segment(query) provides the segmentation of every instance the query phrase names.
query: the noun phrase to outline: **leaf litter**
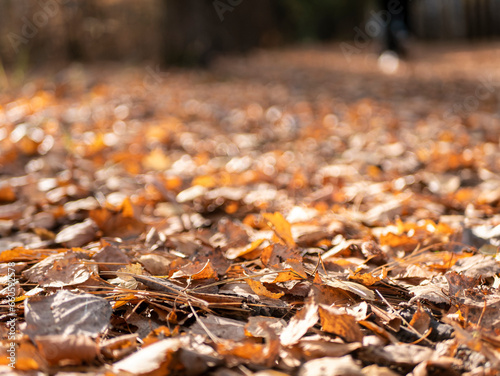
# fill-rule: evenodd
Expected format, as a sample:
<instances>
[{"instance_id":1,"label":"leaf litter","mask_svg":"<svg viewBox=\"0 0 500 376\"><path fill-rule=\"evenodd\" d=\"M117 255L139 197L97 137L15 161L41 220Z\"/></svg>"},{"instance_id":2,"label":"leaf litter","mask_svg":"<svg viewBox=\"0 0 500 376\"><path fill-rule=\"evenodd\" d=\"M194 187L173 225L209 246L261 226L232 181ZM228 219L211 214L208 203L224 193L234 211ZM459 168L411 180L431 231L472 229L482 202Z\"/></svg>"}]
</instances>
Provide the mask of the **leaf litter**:
<instances>
[{"instance_id":1,"label":"leaf litter","mask_svg":"<svg viewBox=\"0 0 500 376\"><path fill-rule=\"evenodd\" d=\"M445 111L457 102L456 90L474 89L474 79L491 50L469 53L475 66L455 67L464 81L449 79L446 55L435 50L408 63L396 77L382 76L360 60L347 68L339 51L302 47L279 51L261 51L244 58L224 58L208 71L171 71L156 87L141 88L140 72L88 67L81 71L82 83L53 83L49 77L36 77L21 90L12 89L0 95L0 285L0 318L2 322L1 370L9 370L8 350L12 340L16 347L16 371L63 375L74 371L98 375L284 375L374 375L497 374L500 364L499 226L498 119L492 114L497 101L484 101L475 112L450 115ZM58 74L69 78L78 67L72 65ZM16 337L8 339L14 317ZM300 80L294 79L298 71L309 73Z\"/></svg>"}]
</instances>

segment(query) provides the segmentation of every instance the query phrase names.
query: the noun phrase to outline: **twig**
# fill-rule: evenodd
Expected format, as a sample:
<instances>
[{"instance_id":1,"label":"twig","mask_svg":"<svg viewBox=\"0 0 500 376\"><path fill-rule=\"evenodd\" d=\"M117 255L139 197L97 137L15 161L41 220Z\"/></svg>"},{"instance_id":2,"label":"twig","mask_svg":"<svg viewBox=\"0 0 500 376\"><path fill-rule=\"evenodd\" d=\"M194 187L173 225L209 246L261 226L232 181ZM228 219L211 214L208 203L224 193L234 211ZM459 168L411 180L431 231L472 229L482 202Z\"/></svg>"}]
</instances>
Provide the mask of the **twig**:
<instances>
[{"instance_id":1,"label":"twig","mask_svg":"<svg viewBox=\"0 0 500 376\"><path fill-rule=\"evenodd\" d=\"M398 317L407 325L408 329L418 336L419 338L419 342L422 341L429 345L432 345L432 342L426 338L428 336L426 335L424 336L419 332L406 320L399 314L396 310L383 296L376 288L375 291L386 305L391 309L393 314L394 314Z\"/></svg>"},{"instance_id":2,"label":"twig","mask_svg":"<svg viewBox=\"0 0 500 376\"><path fill-rule=\"evenodd\" d=\"M188 303L197 321L200 325L205 331L212 341L217 344L218 343L220 343L220 341L206 326L206 325L202 322L189 301L188 302Z\"/></svg>"}]
</instances>

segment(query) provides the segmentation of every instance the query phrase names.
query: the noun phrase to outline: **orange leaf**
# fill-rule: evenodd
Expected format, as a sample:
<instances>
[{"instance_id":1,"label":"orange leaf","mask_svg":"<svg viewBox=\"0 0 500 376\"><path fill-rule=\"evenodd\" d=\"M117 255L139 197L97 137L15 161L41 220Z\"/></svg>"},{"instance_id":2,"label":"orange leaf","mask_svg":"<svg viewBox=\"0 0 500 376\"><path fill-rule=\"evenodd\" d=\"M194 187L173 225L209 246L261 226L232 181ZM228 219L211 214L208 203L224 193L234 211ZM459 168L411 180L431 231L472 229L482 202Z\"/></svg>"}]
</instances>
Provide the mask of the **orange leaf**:
<instances>
[{"instance_id":1,"label":"orange leaf","mask_svg":"<svg viewBox=\"0 0 500 376\"><path fill-rule=\"evenodd\" d=\"M63 250L45 249L35 249L37 250L26 249L22 247L17 247L11 250L6 250L0 253L0 262L5 262L26 261L26 260L30 261L39 260L53 254L64 251Z\"/></svg>"},{"instance_id":2,"label":"orange leaf","mask_svg":"<svg viewBox=\"0 0 500 376\"><path fill-rule=\"evenodd\" d=\"M293 259L289 259L282 265L286 266L290 266L290 268L285 269L285 271L279 273L273 283L281 282L285 282L291 280L297 280L307 279L307 275L304 268L302 263Z\"/></svg>"},{"instance_id":3,"label":"orange leaf","mask_svg":"<svg viewBox=\"0 0 500 376\"><path fill-rule=\"evenodd\" d=\"M250 287L251 287L252 291L259 295L274 299L277 299L281 298L284 294L283 292L277 293L273 293L266 288L261 282L249 278L245 280Z\"/></svg>"},{"instance_id":4,"label":"orange leaf","mask_svg":"<svg viewBox=\"0 0 500 376\"><path fill-rule=\"evenodd\" d=\"M369 273L357 273L349 276L349 280L351 280L362 284L365 286L371 286L377 282L381 280L381 278L380 277L376 277Z\"/></svg>"},{"instance_id":5,"label":"orange leaf","mask_svg":"<svg viewBox=\"0 0 500 376\"><path fill-rule=\"evenodd\" d=\"M21 371L28 371L39 370L41 366L43 366L45 362L38 351L34 345L27 341L23 341L16 349L15 354L14 369ZM8 347L3 349L0 353L0 364L5 366L11 364L11 361L7 352Z\"/></svg>"},{"instance_id":6,"label":"orange leaf","mask_svg":"<svg viewBox=\"0 0 500 376\"><path fill-rule=\"evenodd\" d=\"M134 209L130 200L127 196L122 203L122 209L121 207L123 217L126 218L133 218L134 216Z\"/></svg>"},{"instance_id":7,"label":"orange leaf","mask_svg":"<svg viewBox=\"0 0 500 376\"><path fill-rule=\"evenodd\" d=\"M116 309L124 305L125 305L131 301L137 299L135 295L131 293L129 294L128 294L119 300L115 301L113 305L113 309Z\"/></svg>"},{"instance_id":8,"label":"orange leaf","mask_svg":"<svg viewBox=\"0 0 500 376\"><path fill-rule=\"evenodd\" d=\"M254 241L249 245L243 247L233 248L228 249L226 253L226 258L230 260L237 259L235 258L241 257L250 253L257 249L264 241L266 239L258 239Z\"/></svg>"},{"instance_id":9,"label":"orange leaf","mask_svg":"<svg viewBox=\"0 0 500 376\"><path fill-rule=\"evenodd\" d=\"M183 267L178 271L172 274L171 278L190 278L194 280L207 279L218 279L218 275L211 262L207 261L204 265L199 262L194 262L187 265Z\"/></svg>"},{"instance_id":10,"label":"orange leaf","mask_svg":"<svg viewBox=\"0 0 500 376\"><path fill-rule=\"evenodd\" d=\"M268 224L272 229L276 235L279 239L281 243L293 248L296 244L293 238L291 231L291 226L289 222L283 217L281 213L277 212L273 213L264 213L263 216Z\"/></svg>"},{"instance_id":11,"label":"orange leaf","mask_svg":"<svg viewBox=\"0 0 500 376\"><path fill-rule=\"evenodd\" d=\"M205 175L203 176L198 176L193 179L192 186L199 185L208 188L213 188L217 186L218 182L216 178L212 175Z\"/></svg>"}]
</instances>

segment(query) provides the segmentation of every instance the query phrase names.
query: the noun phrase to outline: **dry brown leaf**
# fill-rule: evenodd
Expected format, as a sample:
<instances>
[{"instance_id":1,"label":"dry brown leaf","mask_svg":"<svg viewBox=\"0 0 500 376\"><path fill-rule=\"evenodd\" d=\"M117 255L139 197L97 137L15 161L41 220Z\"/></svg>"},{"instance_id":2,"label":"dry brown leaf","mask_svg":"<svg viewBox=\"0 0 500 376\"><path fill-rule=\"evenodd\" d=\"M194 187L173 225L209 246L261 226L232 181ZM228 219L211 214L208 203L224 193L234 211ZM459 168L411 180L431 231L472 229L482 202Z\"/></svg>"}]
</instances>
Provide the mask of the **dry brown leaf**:
<instances>
[{"instance_id":1,"label":"dry brown leaf","mask_svg":"<svg viewBox=\"0 0 500 376\"><path fill-rule=\"evenodd\" d=\"M13 187L7 185L3 185L1 186L0 187L0 202L14 202L16 199L16 195L14 190Z\"/></svg>"},{"instance_id":2,"label":"dry brown leaf","mask_svg":"<svg viewBox=\"0 0 500 376\"><path fill-rule=\"evenodd\" d=\"M362 368L362 374L366 376L398 376L398 374L387 367L381 367L375 364Z\"/></svg>"},{"instance_id":3,"label":"dry brown leaf","mask_svg":"<svg viewBox=\"0 0 500 376\"><path fill-rule=\"evenodd\" d=\"M123 335L110 339L105 340L99 343L99 349L102 355L110 359L116 360L120 359L129 354L137 349L138 343L137 341L138 335L134 333L134 334Z\"/></svg>"},{"instance_id":4,"label":"dry brown leaf","mask_svg":"<svg viewBox=\"0 0 500 376\"><path fill-rule=\"evenodd\" d=\"M196 323L191 326L191 332L195 334L208 335L206 334L213 335L221 339L230 339L236 341L241 341L246 338L245 329L245 323L240 321L228 318L219 317L209 313L206 317L199 317Z\"/></svg>"},{"instance_id":5,"label":"dry brown leaf","mask_svg":"<svg viewBox=\"0 0 500 376\"><path fill-rule=\"evenodd\" d=\"M145 224L133 214L134 210L130 208L130 204L125 204L123 212L118 212L104 208L95 209L90 211L89 216L97 226L104 234L104 236L125 238L133 236L137 236L143 232L146 228Z\"/></svg>"},{"instance_id":6,"label":"dry brown leaf","mask_svg":"<svg viewBox=\"0 0 500 376\"><path fill-rule=\"evenodd\" d=\"M99 263L99 269L103 271L117 271L125 265L127 265L130 261L129 257L118 247L114 245L107 244L92 257L92 260Z\"/></svg>"},{"instance_id":7,"label":"dry brown leaf","mask_svg":"<svg viewBox=\"0 0 500 376\"><path fill-rule=\"evenodd\" d=\"M10 250L5 250L0 253L0 262L5 262L28 261L38 261L38 260L65 250L47 249L28 249L21 247L17 247Z\"/></svg>"},{"instance_id":8,"label":"dry brown leaf","mask_svg":"<svg viewBox=\"0 0 500 376\"><path fill-rule=\"evenodd\" d=\"M500 273L500 264L494 257L482 255L474 255L474 256L459 259L451 269L459 273L463 273L467 277L473 278L479 276L483 278L491 277Z\"/></svg>"},{"instance_id":9,"label":"dry brown leaf","mask_svg":"<svg viewBox=\"0 0 500 376\"><path fill-rule=\"evenodd\" d=\"M87 264L74 253L70 251L69 252L56 254L48 257L33 266L22 273L29 281L37 283L42 286L53 287L60 287L80 284L85 282L90 278L92 274L97 274L97 267Z\"/></svg>"},{"instance_id":10,"label":"dry brown leaf","mask_svg":"<svg viewBox=\"0 0 500 376\"><path fill-rule=\"evenodd\" d=\"M263 263L267 267L274 267L279 269L283 269L283 263L302 262L302 258L296 250L292 249L285 245L278 244L274 244L264 248L260 257Z\"/></svg>"},{"instance_id":11,"label":"dry brown leaf","mask_svg":"<svg viewBox=\"0 0 500 376\"><path fill-rule=\"evenodd\" d=\"M9 371L13 369L20 371L36 371L45 369L47 365L45 360L34 345L28 340L23 340L15 349L14 354L9 354L10 347L10 343L3 345L0 349L0 364L6 367L11 364L15 367L9 368Z\"/></svg>"},{"instance_id":12,"label":"dry brown leaf","mask_svg":"<svg viewBox=\"0 0 500 376\"><path fill-rule=\"evenodd\" d=\"M435 354L434 350L421 346L409 344L399 343L385 346L386 347L374 347L368 351L362 351L360 358L366 361L393 366L414 366L420 363L431 359Z\"/></svg>"},{"instance_id":13,"label":"dry brown leaf","mask_svg":"<svg viewBox=\"0 0 500 376\"><path fill-rule=\"evenodd\" d=\"M90 219L86 219L85 221L66 227L57 234L55 238L55 242L63 245L69 247L79 247L86 244L96 238L98 228L95 222Z\"/></svg>"},{"instance_id":14,"label":"dry brown leaf","mask_svg":"<svg viewBox=\"0 0 500 376\"><path fill-rule=\"evenodd\" d=\"M342 289L331 287L324 283L318 273L316 273L312 289L312 295L314 300L317 304L332 305L345 305L356 301L354 295Z\"/></svg>"},{"instance_id":15,"label":"dry brown leaf","mask_svg":"<svg viewBox=\"0 0 500 376\"><path fill-rule=\"evenodd\" d=\"M381 279L382 278L373 276L371 273L354 273L356 274L351 274L348 279L359 283L365 286L371 286L381 280Z\"/></svg>"},{"instance_id":16,"label":"dry brown leaf","mask_svg":"<svg viewBox=\"0 0 500 376\"><path fill-rule=\"evenodd\" d=\"M93 339L87 336L63 335L49 335L45 336L37 336L34 340L41 354L50 365L55 365L64 363L64 365L78 365L84 363L88 363L92 361L98 356L99 352L98 347Z\"/></svg>"},{"instance_id":17,"label":"dry brown leaf","mask_svg":"<svg viewBox=\"0 0 500 376\"><path fill-rule=\"evenodd\" d=\"M431 322L431 318L428 313L424 310L420 304L418 304L418 307L409 324L416 330L421 334L424 334L429 328Z\"/></svg>"},{"instance_id":18,"label":"dry brown leaf","mask_svg":"<svg viewBox=\"0 0 500 376\"><path fill-rule=\"evenodd\" d=\"M312 339L308 337L301 340L298 345L302 353L302 358L309 360L326 357L341 357L346 355L362 347L362 344L358 342L354 343L341 343L325 341L324 338L320 339Z\"/></svg>"},{"instance_id":19,"label":"dry brown leaf","mask_svg":"<svg viewBox=\"0 0 500 376\"><path fill-rule=\"evenodd\" d=\"M168 258L158 254L146 254L138 257L137 260L143 265L144 269L153 275L158 276L163 276L169 274L169 266L172 261Z\"/></svg>"},{"instance_id":20,"label":"dry brown leaf","mask_svg":"<svg viewBox=\"0 0 500 376\"><path fill-rule=\"evenodd\" d=\"M318 311L322 327L324 331L340 336L348 342L361 342L363 338L363 334L354 317L336 309L323 305L319 305Z\"/></svg>"},{"instance_id":21,"label":"dry brown leaf","mask_svg":"<svg viewBox=\"0 0 500 376\"><path fill-rule=\"evenodd\" d=\"M319 318L318 313L318 304L308 303L299 311L295 315L290 321L286 328L283 331L280 336L280 341L283 346L288 346L292 345L296 343L306 334L308 330L316 324Z\"/></svg>"},{"instance_id":22,"label":"dry brown leaf","mask_svg":"<svg viewBox=\"0 0 500 376\"><path fill-rule=\"evenodd\" d=\"M88 294L73 294L65 290L61 290L50 296L41 296L29 297L25 302L25 318L27 325L25 332L32 338L37 336L52 335L78 335L95 336L106 329L108 326L112 311L110 303L106 300L102 298Z\"/></svg>"},{"instance_id":23,"label":"dry brown leaf","mask_svg":"<svg viewBox=\"0 0 500 376\"><path fill-rule=\"evenodd\" d=\"M370 330L376 335L384 341L384 343L397 343L399 342L393 335L383 328L370 321L364 320L360 320L362 321L358 321L359 325L360 325Z\"/></svg>"},{"instance_id":24,"label":"dry brown leaf","mask_svg":"<svg viewBox=\"0 0 500 376\"><path fill-rule=\"evenodd\" d=\"M354 282L328 278L325 282L325 284L331 287L344 290L352 293L358 296L363 299L370 301L375 301L375 293L361 284Z\"/></svg>"}]
</instances>

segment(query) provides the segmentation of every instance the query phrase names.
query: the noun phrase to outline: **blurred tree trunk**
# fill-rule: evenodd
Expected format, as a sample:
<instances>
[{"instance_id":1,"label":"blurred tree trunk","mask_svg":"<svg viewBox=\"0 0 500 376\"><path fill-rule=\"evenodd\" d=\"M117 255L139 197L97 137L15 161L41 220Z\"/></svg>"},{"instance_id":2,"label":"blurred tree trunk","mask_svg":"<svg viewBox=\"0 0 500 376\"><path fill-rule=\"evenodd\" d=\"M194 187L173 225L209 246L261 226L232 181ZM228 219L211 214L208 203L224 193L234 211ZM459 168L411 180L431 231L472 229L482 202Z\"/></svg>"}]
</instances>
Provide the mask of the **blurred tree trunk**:
<instances>
[{"instance_id":1,"label":"blurred tree trunk","mask_svg":"<svg viewBox=\"0 0 500 376\"><path fill-rule=\"evenodd\" d=\"M276 5L266 0L163 0L163 34L164 62L168 64L187 64L204 65L208 64L213 56L219 53L233 51L242 52L254 47L273 43L278 41L280 35L276 32L279 22L279 13Z\"/></svg>"}]
</instances>

